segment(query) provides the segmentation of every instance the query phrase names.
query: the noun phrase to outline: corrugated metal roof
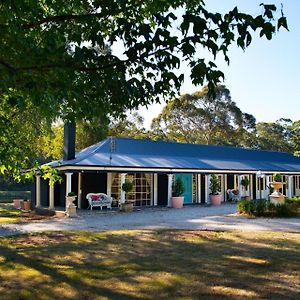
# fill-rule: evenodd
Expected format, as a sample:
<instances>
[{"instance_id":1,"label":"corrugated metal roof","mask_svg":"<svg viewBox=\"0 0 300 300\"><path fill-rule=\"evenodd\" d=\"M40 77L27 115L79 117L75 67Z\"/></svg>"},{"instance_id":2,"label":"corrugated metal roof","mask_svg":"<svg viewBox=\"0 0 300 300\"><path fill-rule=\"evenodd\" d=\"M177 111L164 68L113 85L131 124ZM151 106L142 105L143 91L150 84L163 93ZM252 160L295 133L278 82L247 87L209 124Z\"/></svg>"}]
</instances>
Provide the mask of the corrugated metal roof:
<instances>
[{"instance_id":1,"label":"corrugated metal roof","mask_svg":"<svg viewBox=\"0 0 300 300\"><path fill-rule=\"evenodd\" d=\"M49 164L53 166L72 166L76 167L85 166L98 166L150 168L157 169L161 168L180 169L221 170L247 170L252 171L259 170L285 172L300 172L300 158L287 153L269 151L255 150L231 147L191 144L186 144L161 141L143 140L139 140L128 138L115 138L116 149L112 154L112 158L110 161L110 139L104 140L77 153L75 159L66 161L56 161Z\"/></svg>"}]
</instances>

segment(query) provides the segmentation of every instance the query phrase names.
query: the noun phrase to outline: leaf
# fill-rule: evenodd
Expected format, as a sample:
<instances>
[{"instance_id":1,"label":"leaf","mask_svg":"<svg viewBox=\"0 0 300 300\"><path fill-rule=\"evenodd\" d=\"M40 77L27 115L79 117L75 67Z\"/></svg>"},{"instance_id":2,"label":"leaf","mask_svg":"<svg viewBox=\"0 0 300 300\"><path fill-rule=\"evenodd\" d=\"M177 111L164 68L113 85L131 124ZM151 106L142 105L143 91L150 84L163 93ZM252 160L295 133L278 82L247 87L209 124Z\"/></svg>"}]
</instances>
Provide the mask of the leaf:
<instances>
[{"instance_id":1,"label":"leaf","mask_svg":"<svg viewBox=\"0 0 300 300\"><path fill-rule=\"evenodd\" d=\"M278 24L277 27L279 31L280 27L284 27L285 29L289 31L288 24L287 26L287 21L286 17L282 16L284 17L280 17L278 20Z\"/></svg>"}]
</instances>

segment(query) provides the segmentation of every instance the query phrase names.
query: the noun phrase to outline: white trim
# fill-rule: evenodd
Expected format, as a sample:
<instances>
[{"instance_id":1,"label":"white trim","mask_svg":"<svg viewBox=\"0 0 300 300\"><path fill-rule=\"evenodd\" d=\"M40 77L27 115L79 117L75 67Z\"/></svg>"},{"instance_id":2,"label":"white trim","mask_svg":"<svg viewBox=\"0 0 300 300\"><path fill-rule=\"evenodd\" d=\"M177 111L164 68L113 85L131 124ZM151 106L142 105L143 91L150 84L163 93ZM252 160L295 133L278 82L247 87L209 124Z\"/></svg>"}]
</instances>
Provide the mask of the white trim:
<instances>
[{"instance_id":1,"label":"white trim","mask_svg":"<svg viewBox=\"0 0 300 300\"><path fill-rule=\"evenodd\" d=\"M112 181L112 173L107 173L107 194L110 198L111 197L111 193Z\"/></svg>"},{"instance_id":2,"label":"white trim","mask_svg":"<svg viewBox=\"0 0 300 300\"><path fill-rule=\"evenodd\" d=\"M210 187L209 189L210 183L210 175L205 175L205 192L206 190L205 197L205 203L209 203L210 201L209 202Z\"/></svg>"},{"instance_id":3,"label":"white trim","mask_svg":"<svg viewBox=\"0 0 300 300\"><path fill-rule=\"evenodd\" d=\"M49 183L49 209L54 209L54 185L50 185Z\"/></svg>"},{"instance_id":4,"label":"white trim","mask_svg":"<svg viewBox=\"0 0 300 300\"><path fill-rule=\"evenodd\" d=\"M197 174L197 203L201 203L201 174Z\"/></svg>"},{"instance_id":5,"label":"white trim","mask_svg":"<svg viewBox=\"0 0 300 300\"><path fill-rule=\"evenodd\" d=\"M66 177L66 196L68 196L68 192L69 194L72 190L72 177L73 173L65 173Z\"/></svg>"},{"instance_id":6,"label":"white trim","mask_svg":"<svg viewBox=\"0 0 300 300\"><path fill-rule=\"evenodd\" d=\"M36 207L40 207L41 205L41 185L40 178L41 180L41 175L36 175Z\"/></svg>"},{"instance_id":7,"label":"white trim","mask_svg":"<svg viewBox=\"0 0 300 300\"><path fill-rule=\"evenodd\" d=\"M228 190L227 181L227 174L224 174L224 192L223 190L224 196L224 201L227 201L227 188Z\"/></svg>"},{"instance_id":8,"label":"white trim","mask_svg":"<svg viewBox=\"0 0 300 300\"><path fill-rule=\"evenodd\" d=\"M171 174L168 174L168 207L171 207L172 189L173 177L175 175Z\"/></svg>"},{"instance_id":9,"label":"white trim","mask_svg":"<svg viewBox=\"0 0 300 300\"><path fill-rule=\"evenodd\" d=\"M293 176L288 176L288 184L287 195L290 199L293 195L292 195L293 193Z\"/></svg>"},{"instance_id":10,"label":"white trim","mask_svg":"<svg viewBox=\"0 0 300 300\"><path fill-rule=\"evenodd\" d=\"M158 202L158 176L157 174L153 174L153 205L156 206L157 206Z\"/></svg>"},{"instance_id":11,"label":"white trim","mask_svg":"<svg viewBox=\"0 0 300 300\"><path fill-rule=\"evenodd\" d=\"M204 173L219 174L223 173L234 174L256 174L258 170L230 170L222 169L218 170L214 169L189 169L167 168L150 168L140 167L142 168L134 167L116 167L106 166L108 167L100 166L59 166L55 168L60 171L75 170L105 171L134 172L134 173L139 172L157 172L168 173L172 172L179 173ZM285 171L271 170L261 170L262 173L267 174L271 174L279 172L283 174L299 174L300 176L300 171L298 172Z\"/></svg>"},{"instance_id":12,"label":"white trim","mask_svg":"<svg viewBox=\"0 0 300 300\"><path fill-rule=\"evenodd\" d=\"M127 173L126 175L126 173L121 173L120 182L120 190L121 188L120 196L121 200L120 198L120 203L125 203L125 191L123 191L122 187L125 182L126 178Z\"/></svg>"},{"instance_id":13,"label":"white trim","mask_svg":"<svg viewBox=\"0 0 300 300\"><path fill-rule=\"evenodd\" d=\"M78 174L78 197L77 195L78 199L77 197L78 201L78 208L81 209L82 207L82 188L81 190L82 186L82 174L80 171Z\"/></svg>"}]
</instances>

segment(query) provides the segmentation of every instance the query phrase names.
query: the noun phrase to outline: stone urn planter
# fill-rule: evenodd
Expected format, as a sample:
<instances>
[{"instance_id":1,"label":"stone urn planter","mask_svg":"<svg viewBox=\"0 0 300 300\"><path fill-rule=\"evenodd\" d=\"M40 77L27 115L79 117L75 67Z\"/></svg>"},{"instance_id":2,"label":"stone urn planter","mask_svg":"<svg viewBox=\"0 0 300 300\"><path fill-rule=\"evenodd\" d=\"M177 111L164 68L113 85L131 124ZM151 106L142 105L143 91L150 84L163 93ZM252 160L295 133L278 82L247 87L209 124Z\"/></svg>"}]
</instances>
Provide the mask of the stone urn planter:
<instances>
[{"instance_id":1,"label":"stone urn planter","mask_svg":"<svg viewBox=\"0 0 300 300\"><path fill-rule=\"evenodd\" d=\"M66 215L69 217L76 217L77 215L76 211L76 207L74 203L73 203L76 199L76 195L74 193L70 192L66 197Z\"/></svg>"},{"instance_id":2,"label":"stone urn planter","mask_svg":"<svg viewBox=\"0 0 300 300\"><path fill-rule=\"evenodd\" d=\"M270 202L276 205L279 204L283 204L285 200L285 195L281 194L279 190L283 188L284 182L270 182L270 185L274 188L274 192L269 196L270 200Z\"/></svg>"},{"instance_id":3,"label":"stone urn planter","mask_svg":"<svg viewBox=\"0 0 300 300\"><path fill-rule=\"evenodd\" d=\"M172 208L181 208L183 207L184 197L172 197L171 200L171 204Z\"/></svg>"}]
</instances>

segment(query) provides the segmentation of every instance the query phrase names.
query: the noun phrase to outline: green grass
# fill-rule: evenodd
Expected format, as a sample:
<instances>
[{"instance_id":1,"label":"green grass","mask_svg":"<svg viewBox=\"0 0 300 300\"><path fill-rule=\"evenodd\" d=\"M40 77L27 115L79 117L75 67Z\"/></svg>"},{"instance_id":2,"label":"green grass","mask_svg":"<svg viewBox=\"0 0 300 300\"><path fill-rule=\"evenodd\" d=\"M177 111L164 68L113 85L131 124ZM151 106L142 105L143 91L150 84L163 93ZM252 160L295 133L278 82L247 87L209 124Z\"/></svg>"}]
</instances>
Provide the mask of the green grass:
<instances>
[{"instance_id":1,"label":"green grass","mask_svg":"<svg viewBox=\"0 0 300 300\"><path fill-rule=\"evenodd\" d=\"M208 299L248 299L252 298L299 299L300 289L300 235L291 233L255 233L192 231L116 231L99 233L83 232L59 232L0 238L0 294L6 299Z\"/></svg>"},{"instance_id":2,"label":"green grass","mask_svg":"<svg viewBox=\"0 0 300 300\"><path fill-rule=\"evenodd\" d=\"M0 224L7 223L15 223L19 221L20 216L22 216L22 211L15 209L13 205L10 203L0 203Z\"/></svg>"}]
</instances>

